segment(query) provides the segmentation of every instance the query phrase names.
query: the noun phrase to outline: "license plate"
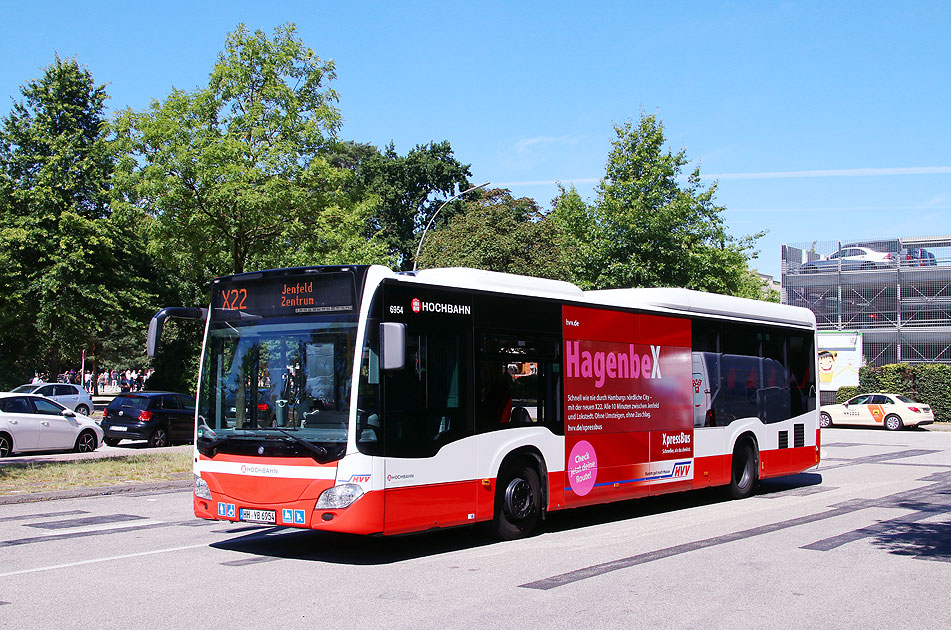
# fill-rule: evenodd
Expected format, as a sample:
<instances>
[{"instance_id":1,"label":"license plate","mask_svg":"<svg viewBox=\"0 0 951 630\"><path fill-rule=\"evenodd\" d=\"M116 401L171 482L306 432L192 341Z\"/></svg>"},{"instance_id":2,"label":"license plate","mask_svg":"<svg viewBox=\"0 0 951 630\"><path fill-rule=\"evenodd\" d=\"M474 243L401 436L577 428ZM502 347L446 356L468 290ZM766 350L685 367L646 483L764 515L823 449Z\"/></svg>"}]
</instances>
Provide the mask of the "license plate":
<instances>
[{"instance_id":1,"label":"license plate","mask_svg":"<svg viewBox=\"0 0 951 630\"><path fill-rule=\"evenodd\" d=\"M128 428L125 426L113 426L112 425L111 430L116 431L123 432L127 431Z\"/></svg>"},{"instance_id":2,"label":"license plate","mask_svg":"<svg viewBox=\"0 0 951 630\"><path fill-rule=\"evenodd\" d=\"M242 509L241 508L239 517L241 521L276 524L276 511L272 510Z\"/></svg>"}]
</instances>

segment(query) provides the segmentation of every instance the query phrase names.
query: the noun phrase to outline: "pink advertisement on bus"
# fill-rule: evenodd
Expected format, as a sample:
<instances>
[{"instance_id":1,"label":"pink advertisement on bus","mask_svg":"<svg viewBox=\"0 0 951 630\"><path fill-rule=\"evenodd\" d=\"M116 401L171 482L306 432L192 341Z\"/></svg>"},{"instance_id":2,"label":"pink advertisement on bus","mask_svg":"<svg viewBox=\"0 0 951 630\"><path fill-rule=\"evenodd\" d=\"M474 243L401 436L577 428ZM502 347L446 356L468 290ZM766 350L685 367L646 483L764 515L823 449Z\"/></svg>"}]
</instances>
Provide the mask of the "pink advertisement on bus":
<instances>
[{"instance_id":1,"label":"pink advertisement on bus","mask_svg":"<svg viewBox=\"0 0 951 630\"><path fill-rule=\"evenodd\" d=\"M685 319L570 306L563 306L563 366L565 389L566 452L566 504L580 504L645 494L652 483L692 480L693 432L691 338L689 321Z\"/></svg>"}]
</instances>

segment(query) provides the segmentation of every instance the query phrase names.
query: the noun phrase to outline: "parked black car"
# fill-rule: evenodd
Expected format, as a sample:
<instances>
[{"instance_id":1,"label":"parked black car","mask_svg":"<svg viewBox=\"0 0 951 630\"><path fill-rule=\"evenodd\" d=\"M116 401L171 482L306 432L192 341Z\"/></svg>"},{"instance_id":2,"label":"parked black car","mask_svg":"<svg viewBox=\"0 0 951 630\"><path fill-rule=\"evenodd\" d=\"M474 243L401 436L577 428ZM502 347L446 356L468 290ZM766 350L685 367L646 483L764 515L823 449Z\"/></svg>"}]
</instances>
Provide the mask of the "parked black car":
<instances>
[{"instance_id":1,"label":"parked black car","mask_svg":"<svg viewBox=\"0 0 951 630\"><path fill-rule=\"evenodd\" d=\"M120 394L105 408L100 426L104 431L104 444L115 447L122 439L139 440L148 440L149 446L156 447L166 446L176 443L190 443L193 438L195 400L191 395L169 392L140 392Z\"/></svg>"}]
</instances>

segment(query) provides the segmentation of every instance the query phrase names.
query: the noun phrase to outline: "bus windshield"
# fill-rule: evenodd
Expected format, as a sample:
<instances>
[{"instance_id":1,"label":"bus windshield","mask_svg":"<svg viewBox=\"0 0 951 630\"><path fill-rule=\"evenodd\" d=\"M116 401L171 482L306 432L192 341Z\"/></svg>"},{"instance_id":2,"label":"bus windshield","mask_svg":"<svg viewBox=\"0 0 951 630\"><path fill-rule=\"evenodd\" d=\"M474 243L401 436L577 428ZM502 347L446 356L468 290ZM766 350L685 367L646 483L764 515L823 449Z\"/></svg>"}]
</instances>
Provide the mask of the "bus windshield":
<instances>
[{"instance_id":1,"label":"bus windshield","mask_svg":"<svg viewBox=\"0 0 951 630\"><path fill-rule=\"evenodd\" d=\"M308 456L324 462L342 458L346 447L354 348L357 325L352 317L320 316L304 318L212 321L205 346L204 368L198 403L198 447L200 451L251 453L280 456Z\"/></svg>"}]
</instances>

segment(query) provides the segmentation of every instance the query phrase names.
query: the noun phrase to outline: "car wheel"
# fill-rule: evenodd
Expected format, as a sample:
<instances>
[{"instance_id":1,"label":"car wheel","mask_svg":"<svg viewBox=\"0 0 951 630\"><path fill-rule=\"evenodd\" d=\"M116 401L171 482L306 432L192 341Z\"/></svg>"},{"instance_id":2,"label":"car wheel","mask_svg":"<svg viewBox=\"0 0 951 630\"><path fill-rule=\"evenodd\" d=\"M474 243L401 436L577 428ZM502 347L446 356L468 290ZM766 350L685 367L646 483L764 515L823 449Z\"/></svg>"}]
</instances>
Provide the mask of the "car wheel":
<instances>
[{"instance_id":1,"label":"car wheel","mask_svg":"<svg viewBox=\"0 0 951 630\"><path fill-rule=\"evenodd\" d=\"M756 484L758 470L757 459L754 447L747 441L743 441L735 447L732 459L731 472L731 479L729 487L729 494L734 499L742 499L751 495Z\"/></svg>"},{"instance_id":2,"label":"car wheel","mask_svg":"<svg viewBox=\"0 0 951 630\"><path fill-rule=\"evenodd\" d=\"M888 430L895 431L899 430L903 428L903 423L900 417L894 414L889 414L884 420L884 425Z\"/></svg>"},{"instance_id":3,"label":"car wheel","mask_svg":"<svg viewBox=\"0 0 951 630\"><path fill-rule=\"evenodd\" d=\"M10 437L5 434L0 434L0 458L6 457L10 455L12 451L12 441Z\"/></svg>"},{"instance_id":4,"label":"car wheel","mask_svg":"<svg viewBox=\"0 0 951 630\"><path fill-rule=\"evenodd\" d=\"M150 447L164 447L169 445L169 438L167 430L165 427L157 427L152 433L149 438L148 443Z\"/></svg>"},{"instance_id":5,"label":"car wheel","mask_svg":"<svg viewBox=\"0 0 951 630\"><path fill-rule=\"evenodd\" d=\"M88 416L90 413L89 407L83 404L76 406L75 413L76 411L76 413Z\"/></svg>"},{"instance_id":6,"label":"car wheel","mask_svg":"<svg viewBox=\"0 0 951 630\"><path fill-rule=\"evenodd\" d=\"M117 446L120 442L122 440L115 438L104 438L104 444L108 446L113 447Z\"/></svg>"},{"instance_id":7,"label":"car wheel","mask_svg":"<svg viewBox=\"0 0 951 630\"><path fill-rule=\"evenodd\" d=\"M820 412L819 426L822 428L828 428L832 426L831 416L825 412Z\"/></svg>"},{"instance_id":8,"label":"car wheel","mask_svg":"<svg viewBox=\"0 0 951 630\"><path fill-rule=\"evenodd\" d=\"M94 433L90 431L83 431L78 437L73 451L82 453L95 451L98 445L97 443L97 439Z\"/></svg>"},{"instance_id":9,"label":"car wheel","mask_svg":"<svg viewBox=\"0 0 951 630\"><path fill-rule=\"evenodd\" d=\"M496 489L495 512L492 527L494 533L499 539L512 540L528 536L535 530L541 514L541 497L539 475L533 467L522 462L507 466L499 477Z\"/></svg>"}]
</instances>

